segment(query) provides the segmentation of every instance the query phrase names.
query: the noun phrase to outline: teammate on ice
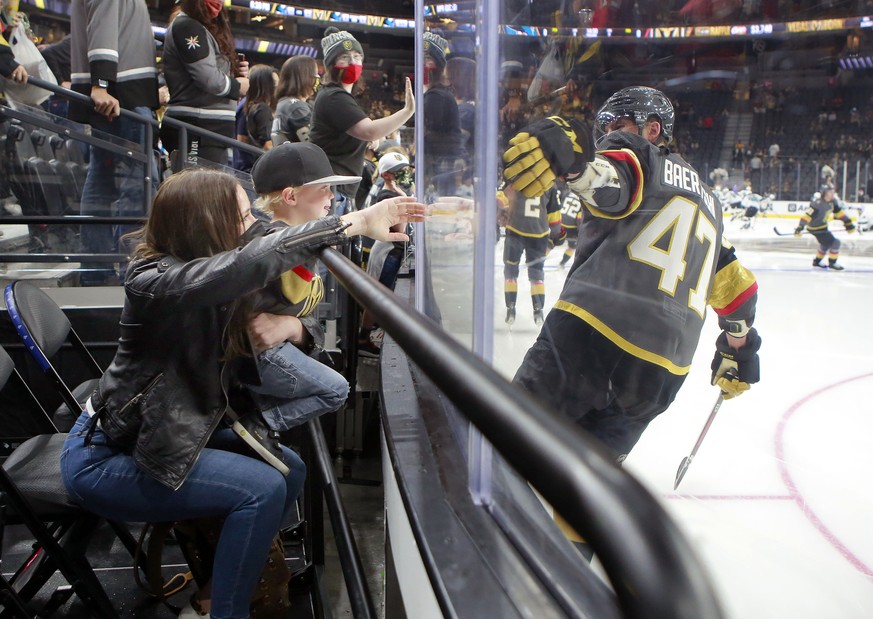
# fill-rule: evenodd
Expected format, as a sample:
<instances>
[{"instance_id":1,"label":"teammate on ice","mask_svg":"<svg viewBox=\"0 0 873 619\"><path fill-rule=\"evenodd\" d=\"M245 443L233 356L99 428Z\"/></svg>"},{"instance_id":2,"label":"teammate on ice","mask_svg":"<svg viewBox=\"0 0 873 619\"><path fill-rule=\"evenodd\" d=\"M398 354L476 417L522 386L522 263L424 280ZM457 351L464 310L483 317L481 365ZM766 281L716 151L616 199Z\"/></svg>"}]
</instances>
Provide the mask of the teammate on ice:
<instances>
[{"instance_id":1,"label":"teammate on ice","mask_svg":"<svg viewBox=\"0 0 873 619\"><path fill-rule=\"evenodd\" d=\"M812 264L816 267L827 268L838 271L844 270L844 267L837 263L839 255L841 243L828 229L828 221L831 213L835 219L841 220L846 230L851 233L855 231L855 226L844 209L842 203L835 195L833 186L826 184L821 187L820 197L813 199L807 209L801 216L797 227L794 232L795 236L800 237L805 227L815 237L819 244L817 252ZM828 263L823 265L822 261L827 253Z\"/></svg>"},{"instance_id":2,"label":"teammate on ice","mask_svg":"<svg viewBox=\"0 0 873 619\"><path fill-rule=\"evenodd\" d=\"M562 224L567 234L567 247L562 255L559 266L563 269L574 256L578 237L579 228L583 214L583 206L577 194L565 186L563 191L559 190L559 194L561 197L561 208Z\"/></svg>"},{"instance_id":3,"label":"teammate on ice","mask_svg":"<svg viewBox=\"0 0 873 619\"><path fill-rule=\"evenodd\" d=\"M687 375L699 339L707 305L712 306L723 331L717 339L711 379L728 397L738 396L759 380L758 350L762 341L753 326L758 287L754 275L739 263L730 244L724 238L721 206L690 164L666 148L673 134L674 110L664 93L645 87L630 87L613 94L596 114L595 128L604 134L595 146L590 129L577 121L555 116L534 123L512 139L504 155L506 179L519 191L532 198L542 194L562 175L582 200L586 211L581 223L575 259L559 298L513 380L599 439L619 462L625 458L650 422L670 405Z\"/></svg>"},{"instance_id":4,"label":"teammate on ice","mask_svg":"<svg viewBox=\"0 0 873 619\"><path fill-rule=\"evenodd\" d=\"M544 278L544 262L551 244L561 244L567 235L561 224L561 213L556 190L553 186L540 196L529 198L507 186L505 190L508 203L506 217L506 232L503 257L504 267L504 290L507 312L505 322L510 325L514 323L516 316L516 305L518 290L519 265L523 254L526 262L535 324L542 325L544 318L545 289Z\"/></svg>"}]
</instances>

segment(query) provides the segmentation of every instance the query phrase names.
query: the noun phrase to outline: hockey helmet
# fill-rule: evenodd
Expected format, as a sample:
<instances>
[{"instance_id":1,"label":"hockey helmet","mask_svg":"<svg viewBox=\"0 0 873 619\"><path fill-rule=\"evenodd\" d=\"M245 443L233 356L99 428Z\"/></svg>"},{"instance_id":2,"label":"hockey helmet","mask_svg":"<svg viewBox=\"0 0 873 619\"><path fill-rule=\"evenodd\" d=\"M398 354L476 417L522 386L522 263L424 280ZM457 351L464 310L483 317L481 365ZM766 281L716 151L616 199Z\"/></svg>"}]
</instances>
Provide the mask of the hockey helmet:
<instances>
[{"instance_id":1,"label":"hockey helmet","mask_svg":"<svg viewBox=\"0 0 873 619\"><path fill-rule=\"evenodd\" d=\"M661 136L668 142L672 139L675 114L673 106L668 98L660 91L649 87L639 86L634 86L622 89L610 96L597 113L595 120L595 128L600 135L605 134L608 125L618 119L627 117L633 119L641 133L644 125L650 117L655 116L661 124Z\"/></svg>"}]
</instances>

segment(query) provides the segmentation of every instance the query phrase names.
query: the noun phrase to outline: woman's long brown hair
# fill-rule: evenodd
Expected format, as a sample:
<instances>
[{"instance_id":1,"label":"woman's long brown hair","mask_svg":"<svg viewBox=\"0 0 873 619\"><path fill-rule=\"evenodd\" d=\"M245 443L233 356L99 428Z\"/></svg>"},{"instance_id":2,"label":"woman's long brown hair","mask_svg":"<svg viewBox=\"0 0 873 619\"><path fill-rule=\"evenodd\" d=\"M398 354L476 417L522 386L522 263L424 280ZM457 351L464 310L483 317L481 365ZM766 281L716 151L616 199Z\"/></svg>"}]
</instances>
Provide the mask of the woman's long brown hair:
<instances>
[{"instance_id":1,"label":"woman's long brown hair","mask_svg":"<svg viewBox=\"0 0 873 619\"><path fill-rule=\"evenodd\" d=\"M209 256L238 247L241 221L237 193L238 183L231 175L218 171L200 168L192 168L173 175L164 181L156 193L150 214L144 228L134 235L139 237L140 242L134 251L134 258L148 258L167 255L186 261Z\"/></svg>"},{"instance_id":2,"label":"woman's long brown hair","mask_svg":"<svg viewBox=\"0 0 873 619\"><path fill-rule=\"evenodd\" d=\"M266 103L274 111L276 101L275 96L274 69L267 65L259 64L252 67L249 72L249 89L246 98L246 102L244 106L244 114L248 114L251 108L260 103Z\"/></svg>"},{"instance_id":3,"label":"woman's long brown hair","mask_svg":"<svg viewBox=\"0 0 873 619\"><path fill-rule=\"evenodd\" d=\"M287 59L282 66L279 73L279 82L276 89L276 100L286 97L292 97L304 100L312 96L315 85L315 74L317 70L317 62L311 57L304 55L298 55Z\"/></svg>"},{"instance_id":4,"label":"woman's long brown hair","mask_svg":"<svg viewBox=\"0 0 873 619\"><path fill-rule=\"evenodd\" d=\"M155 196L151 211L143 229L129 236L141 240L133 253L133 259L156 258L169 255L186 262L210 256L239 247L242 220L238 200L238 183L234 177L223 172L201 168L191 168L175 174L162 183ZM251 294L234 301L230 322L223 345L226 359L252 354L246 330L253 306Z\"/></svg>"},{"instance_id":5,"label":"woman's long brown hair","mask_svg":"<svg viewBox=\"0 0 873 619\"><path fill-rule=\"evenodd\" d=\"M173 8L171 12L169 22L175 18L180 11L199 22L212 34L218 44L221 54L227 58L231 67L231 78L237 74L238 64L236 55L234 38L231 30L227 7L223 8L215 19L211 18L204 7L203 0L181 0Z\"/></svg>"}]
</instances>

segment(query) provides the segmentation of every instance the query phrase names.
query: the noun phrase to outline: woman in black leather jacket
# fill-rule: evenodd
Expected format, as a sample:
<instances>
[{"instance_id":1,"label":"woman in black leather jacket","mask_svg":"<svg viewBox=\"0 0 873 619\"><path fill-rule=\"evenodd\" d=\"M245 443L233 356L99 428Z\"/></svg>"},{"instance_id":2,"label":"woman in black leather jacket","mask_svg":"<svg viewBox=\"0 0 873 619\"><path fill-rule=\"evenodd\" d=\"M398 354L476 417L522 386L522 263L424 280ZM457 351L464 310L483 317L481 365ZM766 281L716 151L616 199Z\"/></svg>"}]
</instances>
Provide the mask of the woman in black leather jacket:
<instances>
[{"instance_id":1,"label":"woman in black leather jacket","mask_svg":"<svg viewBox=\"0 0 873 619\"><path fill-rule=\"evenodd\" d=\"M270 543L296 500L305 476L305 465L293 451L283 447L280 456L291 472L287 476L252 454L223 421L236 379L225 354L230 321L239 298L258 289L324 248L358 234L389 240L404 236L388 232L392 224L422 218L424 207L410 198L384 201L367 210L282 229L239 247L239 238L253 220L245 193L231 175L205 169L193 169L171 176L158 191L146 226L127 272L118 351L67 440L61 460L63 480L71 494L83 507L106 518L125 521L168 521L204 517L225 517L213 568L211 618L240 619L247 617L250 599L266 561Z\"/></svg>"}]
</instances>

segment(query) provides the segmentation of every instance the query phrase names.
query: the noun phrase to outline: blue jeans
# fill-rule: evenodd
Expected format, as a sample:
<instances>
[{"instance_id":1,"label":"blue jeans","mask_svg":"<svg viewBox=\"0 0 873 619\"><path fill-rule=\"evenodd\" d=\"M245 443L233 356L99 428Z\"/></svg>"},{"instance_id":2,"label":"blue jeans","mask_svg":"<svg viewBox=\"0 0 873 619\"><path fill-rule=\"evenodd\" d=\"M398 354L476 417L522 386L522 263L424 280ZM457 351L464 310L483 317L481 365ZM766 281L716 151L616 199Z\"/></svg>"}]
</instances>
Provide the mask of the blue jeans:
<instances>
[{"instance_id":1,"label":"blue jeans","mask_svg":"<svg viewBox=\"0 0 873 619\"><path fill-rule=\"evenodd\" d=\"M283 431L298 426L327 412L337 410L347 400L349 385L345 378L333 369L310 357L291 343L286 343L261 352L257 358L258 369L262 385L247 385L267 424L272 430Z\"/></svg>"},{"instance_id":2,"label":"blue jeans","mask_svg":"<svg viewBox=\"0 0 873 619\"><path fill-rule=\"evenodd\" d=\"M266 563L271 541L293 512L294 504L304 482L306 467L297 454L283 446L284 460L292 472L286 477L261 460L234 452L243 450L242 443L230 428L221 428L213 434L182 486L175 491L140 471L131 456L112 443L99 427L95 430L89 445L85 445L85 436L93 421L83 412L69 434L61 458L61 471L64 483L74 499L89 511L109 519L132 522L157 522L206 517L224 517L225 521L216 550L213 568L211 619L244 619L248 617L250 600Z\"/></svg>"},{"instance_id":3,"label":"blue jeans","mask_svg":"<svg viewBox=\"0 0 873 619\"><path fill-rule=\"evenodd\" d=\"M150 155L148 174L143 164L135 162L130 158L92 145L90 149L90 162L82 193L80 211L81 215L104 216L145 216L149 206L146 202L146 183L150 182L153 188L157 187L157 168L154 157ZM131 248L119 247L119 237L139 227L128 225L95 224L81 226L82 252L87 253L113 253L126 251ZM140 146L137 150L141 153L145 135L144 124L120 116L110 121L103 120L92 123L92 130L114 136ZM80 279L84 285L101 283L114 271L108 263L93 263L83 262ZM142 116L151 117L152 113L148 107L137 107L134 111Z\"/></svg>"}]
</instances>

